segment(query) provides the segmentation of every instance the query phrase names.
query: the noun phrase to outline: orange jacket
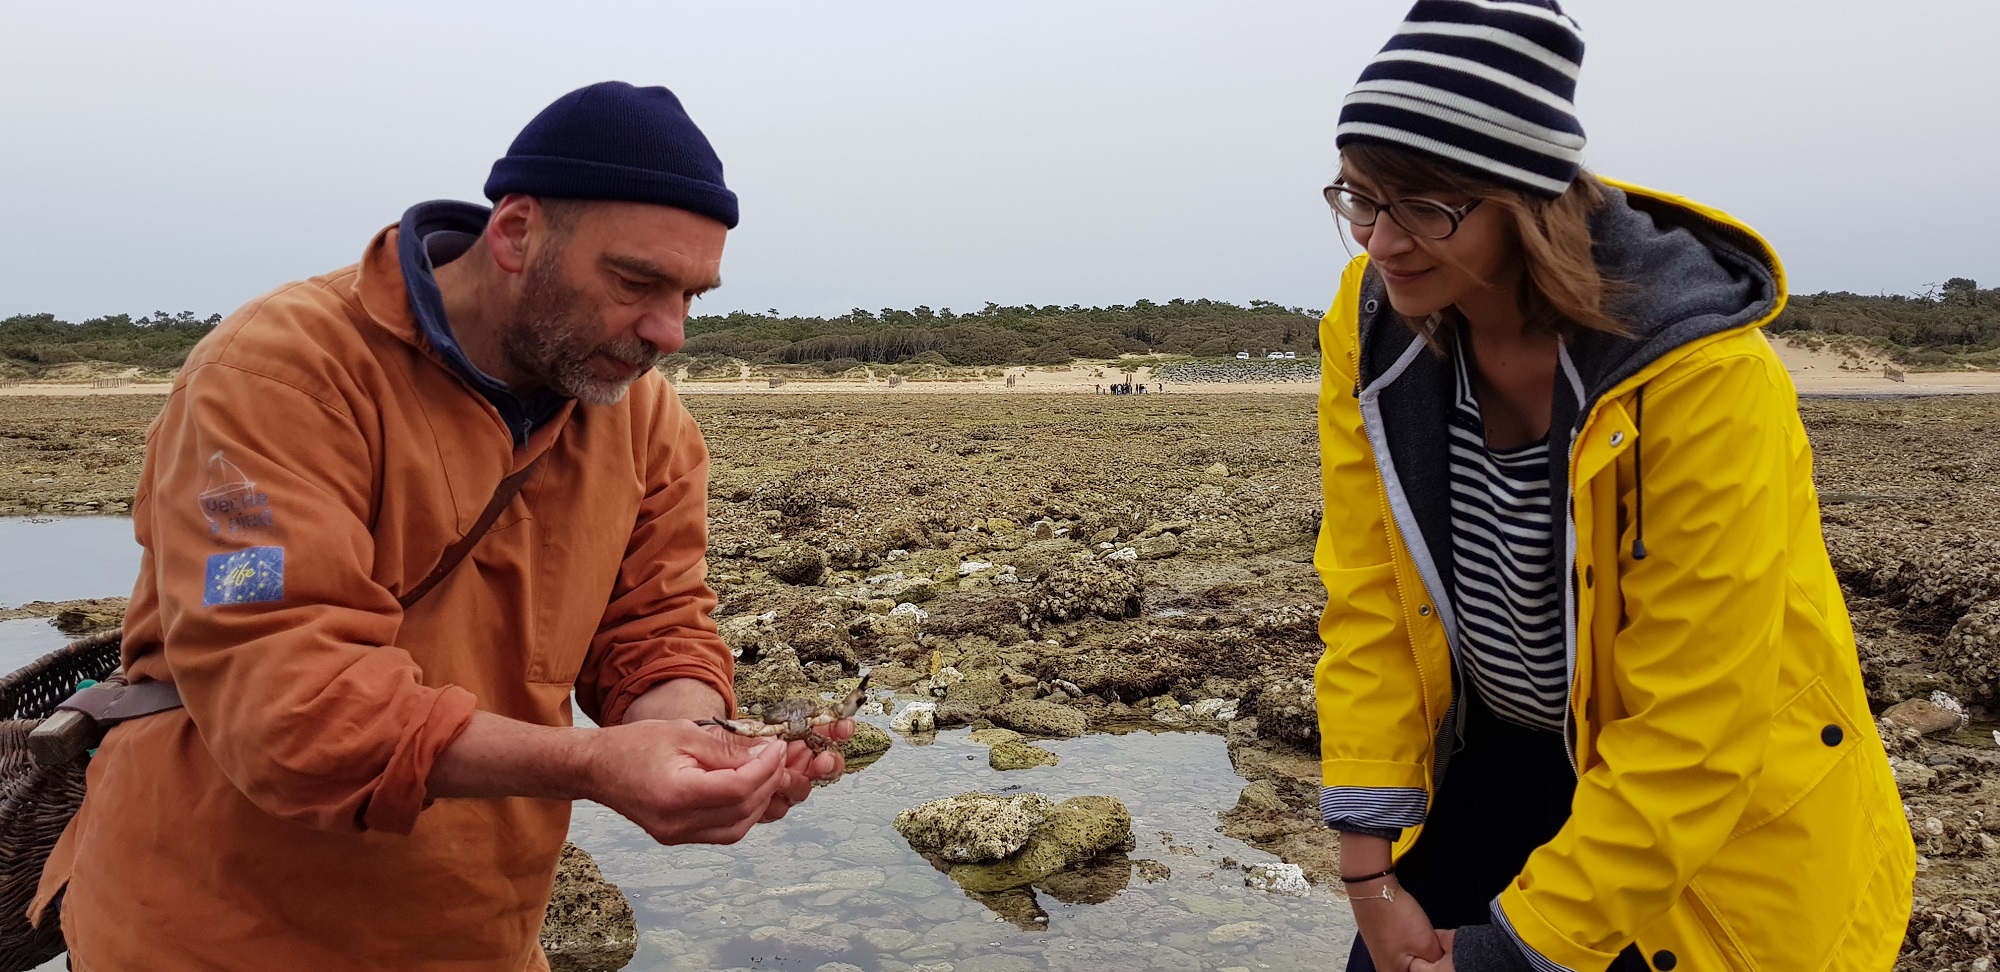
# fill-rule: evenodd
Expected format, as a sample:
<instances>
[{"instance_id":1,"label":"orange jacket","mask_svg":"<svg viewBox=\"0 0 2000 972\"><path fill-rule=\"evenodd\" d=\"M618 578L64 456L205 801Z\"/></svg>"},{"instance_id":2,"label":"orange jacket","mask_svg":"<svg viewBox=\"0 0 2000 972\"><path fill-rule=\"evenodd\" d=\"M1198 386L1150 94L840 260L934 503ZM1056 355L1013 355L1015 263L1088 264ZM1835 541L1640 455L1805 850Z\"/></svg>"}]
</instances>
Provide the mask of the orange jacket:
<instances>
[{"instance_id":1,"label":"orange jacket","mask_svg":"<svg viewBox=\"0 0 2000 972\"><path fill-rule=\"evenodd\" d=\"M480 709L540 725L569 726L571 691L592 720L614 725L635 697L664 680L689 676L715 687L733 707L731 655L716 634L705 577L707 453L696 425L661 376L649 374L615 407L570 405L517 450L498 413L417 336L391 227L374 238L359 265L277 290L240 310L195 348L152 432L133 517L144 555L127 622L124 662L134 678L173 679L187 707L127 723L109 733L89 769L87 799L45 869L37 911L68 882L61 915L77 970L502 970L546 968L536 940L571 811L567 802L530 799L426 799L431 763ZM484 510L499 481L544 451L551 453L467 560L407 614L397 605Z\"/></svg>"}]
</instances>

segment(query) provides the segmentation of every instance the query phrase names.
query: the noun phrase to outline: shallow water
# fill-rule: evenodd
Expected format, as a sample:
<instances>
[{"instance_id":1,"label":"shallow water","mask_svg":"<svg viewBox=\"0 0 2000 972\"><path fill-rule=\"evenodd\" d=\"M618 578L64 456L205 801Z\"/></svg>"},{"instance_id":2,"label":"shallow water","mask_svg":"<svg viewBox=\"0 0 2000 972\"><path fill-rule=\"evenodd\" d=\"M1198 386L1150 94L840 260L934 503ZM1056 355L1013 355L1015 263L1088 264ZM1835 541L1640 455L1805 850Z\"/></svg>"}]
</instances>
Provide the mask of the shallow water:
<instances>
[{"instance_id":1,"label":"shallow water","mask_svg":"<svg viewBox=\"0 0 2000 972\"><path fill-rule=\"evenodd\" d=\"M0 674L13 671L67 643L71 639L59 631L45 619L20 619L0 622Z\"/></svg>"},{"instance_id":2,"label":"shallow water","mask_svg":"<svg viewBox=\"0 0 2000 972\"><path fill-rule=\"evenodd\" d=\"M987 766L987 750L956 729L920 746L903 737L878 761L817 792L785 820L758 828L735 847L659 847L635 827L601 806L579 805L571 837L595 856L608 878L625 889L638 914L642 946L630 969L655 971L728 968L813 970L831 962L892 971L945 962L958 972L1106 969L1294 969L1339 967L1353 932L1346 905L1320 889L1299 899L1248 889L1241 868L1223 865L1225 856L1247 866L1276 858L1218 833L1216 813L1234 804L1244 781L1232 771L1222 738L1202 733L1130 733L1038 742L1062 757L1059 766L1001 773ZM1172 876L1153 884L1132 872L1129 885L1100 904L1066 904L1042 890L996 903L1027 930L973 899L908 846L891 824L899 809L974 789L1001 792L1033 790L1056 800L1089 793L1116 796L1132 811L1135 848L1128 856L1167 864Z\"/></svg>"},{"instance_id":3,"label":"shallow water","mask_svg":"<svg viewBox=\"0 0 2000 972\"><path fill-rule=\"evenodd\" d=\"M140 549L134 537L131 519L114 517L71 517L63 518L0 518L0 609L38 600L54 601L111 596L130 596L138 572Z\"/></svg>"},{"instance_id":4,"label":"shallow water","mask_svg":"<svg viewBox=\"0 0 2000 972\"><path fill-rule=\"evenodd\" d=\"M923 746L904 736L877 762L819 790L784 821L758 827L738 845L662 847L615 813L594 804L578 804L570 835L626 893L637 913L642 945L628 969L655 972L702 969L815 970L830 963L895 972L948 965L957 972L1026 972L1030 970L1185 970L1338 968L1354 931L1345 904L1319 889L1300 899L1245 888L1241 867L1276 859L1219 833L1216 814L1233 805L1245 781L1233 772L1221 737L1198 733L1132 733L1040 742L1062 758L1061 765L1000 774L987 766L987 751L960 730L938 734ZM1171 875L1151 884L1126 861L1092 869L1090 888L1056 887L1072 904L1033 888L992 899L992 907L969 896L911 849L891 825L898 810L970 790L1039 792L1055 800L1086 794L1117 796L1132 812L1135 847L1128 859L1164 863ZM128 519L64 518L41 522L0 518L0 605L129 594L139 562ZM44 620L0 621L0 672L15 669L69 640Z\"/></svg>"}]
</instances>

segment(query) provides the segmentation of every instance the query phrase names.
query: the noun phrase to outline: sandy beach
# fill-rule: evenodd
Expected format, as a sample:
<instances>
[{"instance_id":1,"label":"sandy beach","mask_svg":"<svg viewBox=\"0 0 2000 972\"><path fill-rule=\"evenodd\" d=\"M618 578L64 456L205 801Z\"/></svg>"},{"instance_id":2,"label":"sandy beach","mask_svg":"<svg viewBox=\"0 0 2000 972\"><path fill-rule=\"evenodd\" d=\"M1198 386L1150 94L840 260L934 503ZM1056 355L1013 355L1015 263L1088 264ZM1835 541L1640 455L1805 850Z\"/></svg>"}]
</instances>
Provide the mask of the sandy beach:
<instances>
[{"instance_id":1,"label":"sandy beach","mask_svg":"<svg viewBox=\"0 0 2000 972\"><path fill-rule=\"evenodd\" d=\"M682 396L857 394L908 395L1013 394L1094 394L1122 378L1116 363L1095 362L1060 366L1018 366L1005 369L1004 376L990 376L892 381L882 378L866 380L747 376L735 379L690 379L683 376L675 385ZM1772 341L1802 396L1914 396L2000 393L2000 371L1903 372L1881 357L1859 353L1810 348L1780 336ZM1163 387L1151 366L1140 366L1130 379L1134 385L1145 385L1147 394L1311 395L1318 390L1315 382L1167 382ZM166 394L172 386L165 382L134 382L101 388L88 382L22 382L0 386L0 396L109 396Z\"/></svg>"}]
</instances>

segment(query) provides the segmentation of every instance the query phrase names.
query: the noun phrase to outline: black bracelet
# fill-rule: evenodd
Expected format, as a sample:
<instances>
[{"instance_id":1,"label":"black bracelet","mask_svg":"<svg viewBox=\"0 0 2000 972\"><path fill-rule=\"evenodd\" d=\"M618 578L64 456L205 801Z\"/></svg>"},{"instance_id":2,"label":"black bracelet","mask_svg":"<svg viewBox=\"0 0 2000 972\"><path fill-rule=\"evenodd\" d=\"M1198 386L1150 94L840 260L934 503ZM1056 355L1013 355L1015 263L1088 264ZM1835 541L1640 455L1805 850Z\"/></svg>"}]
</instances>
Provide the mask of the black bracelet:
<instances>
[{"instance_id":1,"label":"black bracelet","mask_svg":"<svg viewBox=\"0 0 2000 972\"><path fill-rule=\"evenodd\" d=\"M1351 884L1362 883L1393 875L1396 869L1393 866L1388 869L1377 873L1364 876L1354 877L1341 876L1342 883Z\"/></svg>"}]
</instances>

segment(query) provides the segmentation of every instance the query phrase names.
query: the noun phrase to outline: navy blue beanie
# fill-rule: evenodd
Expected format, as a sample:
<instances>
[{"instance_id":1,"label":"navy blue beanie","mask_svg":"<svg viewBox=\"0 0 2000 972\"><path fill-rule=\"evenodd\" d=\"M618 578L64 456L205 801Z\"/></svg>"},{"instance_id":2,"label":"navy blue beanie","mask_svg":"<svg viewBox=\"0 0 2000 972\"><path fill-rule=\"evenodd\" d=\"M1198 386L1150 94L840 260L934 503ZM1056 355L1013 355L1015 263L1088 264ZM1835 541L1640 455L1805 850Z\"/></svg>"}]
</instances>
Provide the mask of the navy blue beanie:
<instances>
[{"instance_id":1,"label":"navy blue beanie","mask_svg":"<svg viewBox=\"0 0 2000 972\"><path fill-rule=\"evenodd\" d=\"M1342 106L1336 134L1337 147L1356 141L1384 142L1455 162L1533 194L1549 198L1559 197L1578 176L1585 136L1572 103L1585 48L1577 24L1563 13L1557 0L1418 0L1397 32L1365 70Z\"/></svg>"},{"instance_id":2,"label":"navy blue beanie","mask_svg":"<svg viewBox=\"0 0 2000 972\"><path fill-rule=\"evenodd\" d=\"M493 202L515 193L551 198L629 201L675 207L710 217L733 229L739 223L738 197L725 186L721 161L704 135L687 114L676 96L665 87L636 87L623 82L602 82L573 91L556 100L531 120L492 169L483 191Z\"/></svg>"}]
</instances>

